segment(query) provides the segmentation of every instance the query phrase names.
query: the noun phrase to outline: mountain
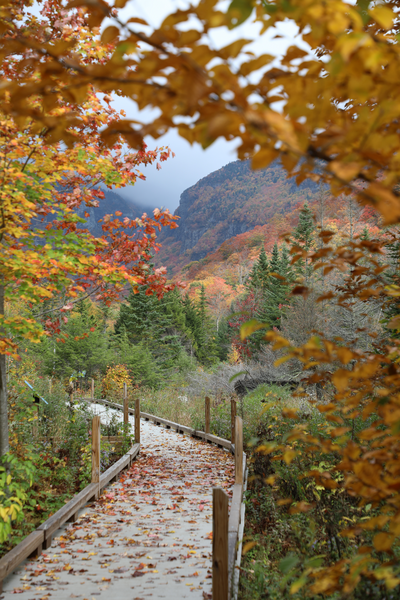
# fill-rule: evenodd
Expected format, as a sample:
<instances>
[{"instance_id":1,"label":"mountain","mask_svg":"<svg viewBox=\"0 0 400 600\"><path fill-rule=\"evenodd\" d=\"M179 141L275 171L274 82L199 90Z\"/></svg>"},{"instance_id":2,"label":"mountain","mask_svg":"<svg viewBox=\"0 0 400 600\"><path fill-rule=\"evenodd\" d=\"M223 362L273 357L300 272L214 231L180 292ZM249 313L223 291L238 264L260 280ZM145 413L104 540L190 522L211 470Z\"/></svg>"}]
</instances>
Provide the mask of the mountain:
<instances>
[{"instance_id":1,"label":"mountain","mask_svg":"<svg viewBox=\"0 0 400 600\"><path fill-rule=\"evenodd\" d=\"M121 211L122 215L120 219L127 217L131 219L141 217L144 212L151 214L154 207L146 207L134 202L127 200L120 195L106 188L102 188L105 198L99 201L99 207L93 207L89 208L85 206L81 206L77 212L79 216L86 219L86 223L84 227L88 228L91 233L96 236L103 235L101 223L97 222L107 214L115 214L116 211ZM84 217L85 212L89 213L89 217Z\"/></svg>"},{"instance_id":2,"label":"mountain","mask_svg":"<svg viewBox=\"0 0 400 600\"><path fill-rule=\"evenodd\" d=\"M254 229L254 227L281 220L297 206L316 198L319 192L319 185L308 179L298 186L294 178L287 179L286 171L277 161L266 169L252 171L250 161L237 160L208 175L182 193L179 206L175 212L180 218L177 229L162 232L158 238L163 247L158 255L157 264L168 266L174 274L191 261L198 261L217 249L225 240Z\"/></svg>"}]
</instances>

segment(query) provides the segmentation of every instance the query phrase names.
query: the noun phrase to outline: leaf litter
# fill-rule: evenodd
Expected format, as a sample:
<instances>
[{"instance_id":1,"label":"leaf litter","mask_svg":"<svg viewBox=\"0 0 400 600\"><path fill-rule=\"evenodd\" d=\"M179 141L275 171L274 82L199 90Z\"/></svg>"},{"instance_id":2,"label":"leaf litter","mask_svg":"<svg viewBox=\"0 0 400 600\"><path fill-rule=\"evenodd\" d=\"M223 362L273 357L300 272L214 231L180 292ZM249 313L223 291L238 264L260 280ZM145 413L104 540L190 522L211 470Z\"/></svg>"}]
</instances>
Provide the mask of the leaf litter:
<instances>
[{"instance_id":1,"label":"leaf litter","mask_svg":"<svg viewBox=\"0 0 400 600\"><path fill-rule=\"evenodd\" d=\"M212 488L220 485L231 497L231 489L234 482L234 458L227 452L214 446L154 425L147 422L141 422L142 445L144 449L129 470L121 472L119 481L106 489L97 502L91 504L73 525L64 526L50 548L37 559L22 566L4 582L3 599L23 592L28 600L76 598L82 600L93 596L108 600L113 593L115 598L131 594L137 599L156 598L209 598L211 593L210 571L212 543Z\"/></svg>"}]
</instances>

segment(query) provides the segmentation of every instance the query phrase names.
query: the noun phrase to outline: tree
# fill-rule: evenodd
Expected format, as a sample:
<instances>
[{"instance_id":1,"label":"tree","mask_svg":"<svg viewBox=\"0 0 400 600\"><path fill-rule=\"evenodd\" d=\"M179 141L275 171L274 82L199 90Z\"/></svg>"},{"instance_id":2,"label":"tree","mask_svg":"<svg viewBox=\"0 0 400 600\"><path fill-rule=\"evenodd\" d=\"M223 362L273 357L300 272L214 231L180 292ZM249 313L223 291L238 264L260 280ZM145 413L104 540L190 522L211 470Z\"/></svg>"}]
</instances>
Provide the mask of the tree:
<instances>
[{"instance_id":1,"label":"tree","mask_svg":"<svg viewBox=\"0 0 400 600\"><path fill-rule=\"evenodd\" d=\"M292 250L297 251L299 255L294 267L295 273L303 280L306 285L308 284L313 270L310 259L308 255L312 249L315 239L315 226L313 218L313 214L306 201L301 209L299 215L299 221L297 226L294 230L291 237L292 241Z\"/></svg>"},{"instance_id":2,"label":"tree","mask_svg":"<svg viewBox=\"0 0 400 600\"><path fill-rule=\"evenodd\" d=\"M45 363L45 371L49 376L68 377L74 372L86 371L87 377L92 378L97 371L105 371L106 366L113 361L113 357L109 347L108 337L103 329L103 320L99 309L92 305L88 299L76 304L73 312L68 317L64 317L65 322L59 336L55 339L46 336L38 348L38 352L42 355Z\"/></svg>"},{"instance_id":3,"label":"tree","mask_svg":"<svg viewBox=\"0 0 400 600\"><path fill-rule=\"evenodd\" d=\"M269 268L268 259L265 251L265 247L263 242L257 261L255 261L247 279L246 283L246 287L250 290L264 290L268 278Z\"/></svg>"},{"instance_id":4,"label":"tree","mask_svg":"<svg viewBox=\"0 0 400 600\"><path fill-rule=\"evenodd\" d=\"M280 329L281 318L290 302L289 296L291 289L291 269L287 247L284 245L280 255L277 243L275 243L273 249L269 267L270 270L264 291L262 307L260 313L261 316L260 321L266 323L272 328L276 327Z\"/></svg>"},{"instance_id":5,"label":"tree","mask_svg":"<svg viewBox=\"0 0 400 600\"><path fill-rule=\"evenodd\" d=\"M101 134L105 144L112 146L118 133L134 148L140 148L145 135L161 136L167 129L177 126L181 136L207 147L221 136L227 139L240 138L239 158L252 158L254 168L264 168L280 157L289 175L295 175L299 184L308 177L328 185L334 197L352 193L359 203L371 205L381 216L386 225L400 222L399 178L398 87L400 68L399 22L396 2L300 0L234 0L224 14L218 0L205 0L168 16L157 30L147 35L140 30L141 20L132 16L124 23L117 9L125 7L125 0L118 0L114 9L102 0L74 0L60 17L65 26L61 36L55 35L53 14L62 3L46 2L46 23L27 13L24 1L2 7L0 58L6 64L12 54L19 68L3 70L0 91L3 112L22 130L28 119L34 119L38 131L49 130L49 144L61 140L71 145L76 141L71 131L85 120L73 108L84 101L91 82L100 90L130 96L141 108L156 107L160 114L151 122L142 124L126 119L107 124ZM398 539L398 524L400 519L399 464L400 443L398 409L400 393L398 370L400 349L396 341L376 343L372 352L322 338L313 338L298 348L272 330L266 337L279 348L287 348L287 358L299 360L305 368L316 363L333 367L323 375L336 388L334 401L323 409L334 424L329 438L317 435L307 437L300 429L292 435L303 440L313 452L317 448L341 458L334 468L343 475L342 483L317 472L309 473L322 487L342 489L379 512L376 519L368 515L344 533L351 535L368 528L374 535L371 546L358 549L352 560L343 560L330 567L310 568L296 586L311 580L311 595L351 594L361 577L376 581L382 577L390 591L399 584L391 548ZM326 275L335 270L349 271L350 278L337 297L331 289L331 300L339 302L349 295L361 300L380 295L398 298L399 285L383 285L379 261L380 245L370 243L368 253L372 255L365 281L365 241L355 240L336 248L325 245L310 255L310 263ZM208 42L208 31L223 26L232 28L252 17L261 26L256 35L264 35L269 28L290 18L304 44L289 46L277 67L272 55L255 56L242 50L253 40L242 40L218 49ZM105 53L95 65L88 63L86 54L77 52L76 24L87 10L90 28L99 27L106 17L115 20L103 30L98 46ZM365 421L367 415L377 415L376 424L363 431L362 442L343 437L348 411ZM284 452L285 461L292 461L296 452ZM66 102L66 110L55 110L58 101ZM29 204L25 204L22 211L29 215ZM293 290L306 296L307 289ZM113 51L106 55L107 44Z\"/></svg>"},{"instance_id":6,"label":"tree","mask_svg":"<svg viewBox=\"0 0 400 600\"><path fill-rule=\"evenodd\" d=\"M38 342L44 331L55 333L60 331L62 317L81 299L89 296L109 302L117 297L128 281L133 285L146 281L159 296L167 287L164 270L146 272L144 258L151 248L156 248L156 231L163 225L175 226L170 213L157 211L152 219L144 215L142 219L120 221L117 216L106 215L103 225L104 236L96 238L84 227L86 221L76 213L80 207L96 206L103 196L99 184L122 186L134 183L137 177L143 177L138 169L139 165L167 159L169 151L147 151L144 145L138 152L129 152L122 158L122 139L117 133L109 147L105 146L101 136L101 128L112 122L117 123L122 117L106 102L102 103L91 85L85 85L83 96L73 87L61 97L48 98L45 110L48 115L47 125L39 127L35 117L39 109L34 100L25 104L25 116L13 118L7 111L0 112L0 166L2 181L0 193L1 220L0 225L0 455L8 451L7 397L5 369L5 355L10 354L16 357L19 342L23 339ZM73 37L75 50L85 56L86 65L95 64L112 56L111 48L102 48L93 43L94 37L83 15L77 17L77 30L68 34ZM21 57L9 37L6 55L2 57L1 76L18 85L22 73L29 78L31 70L27 62L20 70ZM62 4L55 2L43 8L51 22L51 39L65 39L65 22ZM69 122L68 145L60 143L51 121L61 115ZM30 308L27 315L7 315L7 306L22 298ZM30 15L26 23L35 40L47 35L36 17ZM24 3L16 3L13 18L24 9Z\"/></svg>"}]
</instances>

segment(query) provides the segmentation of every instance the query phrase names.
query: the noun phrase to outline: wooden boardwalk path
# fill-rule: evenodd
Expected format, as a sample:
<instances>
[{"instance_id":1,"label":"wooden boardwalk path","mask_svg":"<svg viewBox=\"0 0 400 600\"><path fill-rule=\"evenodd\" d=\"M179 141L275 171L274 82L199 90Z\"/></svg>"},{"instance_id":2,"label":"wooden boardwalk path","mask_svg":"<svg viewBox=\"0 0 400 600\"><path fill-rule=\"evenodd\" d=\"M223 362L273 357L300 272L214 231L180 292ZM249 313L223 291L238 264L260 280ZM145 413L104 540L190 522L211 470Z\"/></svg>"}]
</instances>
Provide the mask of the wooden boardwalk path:
<instances>
[{"instance_id":1,"label":"wooden boardwalk path","mask_svg":"<svg viewBox=\"0 0 400 600\"><path fill-rule=\"evenodd\" d=\"M142 420L141 425L141 454L128 471L123 472L119 481L105 489L99 499L81 511L78 521L59 530L50 549L44 551L39 558L24 563L4 581L2 598L9 600L18 592L27 600L78 599L120 599L139 600L149 598L161 598L177 600L183 598L211 598L212 506L212 487L221 486L229 495L234 481L234 459L227 451Z\"/></svg>"}]
</instances>

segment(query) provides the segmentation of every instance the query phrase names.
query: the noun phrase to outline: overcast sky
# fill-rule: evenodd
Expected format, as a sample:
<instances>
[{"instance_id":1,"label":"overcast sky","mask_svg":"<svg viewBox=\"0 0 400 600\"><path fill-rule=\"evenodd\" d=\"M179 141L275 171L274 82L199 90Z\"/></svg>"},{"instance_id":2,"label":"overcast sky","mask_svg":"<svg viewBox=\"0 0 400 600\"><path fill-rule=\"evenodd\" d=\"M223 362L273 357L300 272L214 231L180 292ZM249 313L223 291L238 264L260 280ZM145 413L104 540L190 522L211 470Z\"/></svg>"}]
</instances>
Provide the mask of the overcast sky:
<instances>
[{"instance_id":1,"label":"overcast sky","mask_svg":"<svg viewBox=\"0 0 400 600\"><path fill-rule=\"evenodd\" d=\"M179 199L182 192L203 177L236 159L235 148L239 145L239 141L228 142L221 139L204 151L199 144L190 145L173 130L155 141L151 138L145 140L150 149L162 146L169 146L176 156L163 163L160 172L153 166L142 169L147 181L138 180L135 186L116 191L123 196L141 204L168 208L173 212L179 204ZM250 48L256 54L269 53L278 57L292 44L304 45L296 36L296 28L288 22L280 26L279 31L272 29L261 37L258 36L259 25L246 23L230 32L220 27L213 31L212 40L215 48L224 46L237 38L247 38L257 40ZM188 3L184 0L130 0L122 16L137 16L143 18L153 27L157 27L168 14L178 8L185 8ZM114 103L115 108L124 109L128 118L146 121L151 119L151 111L138 112L134 102L117 98ZM274 39L277 33L282 37Z\"/></svg>"}]
</instances>

